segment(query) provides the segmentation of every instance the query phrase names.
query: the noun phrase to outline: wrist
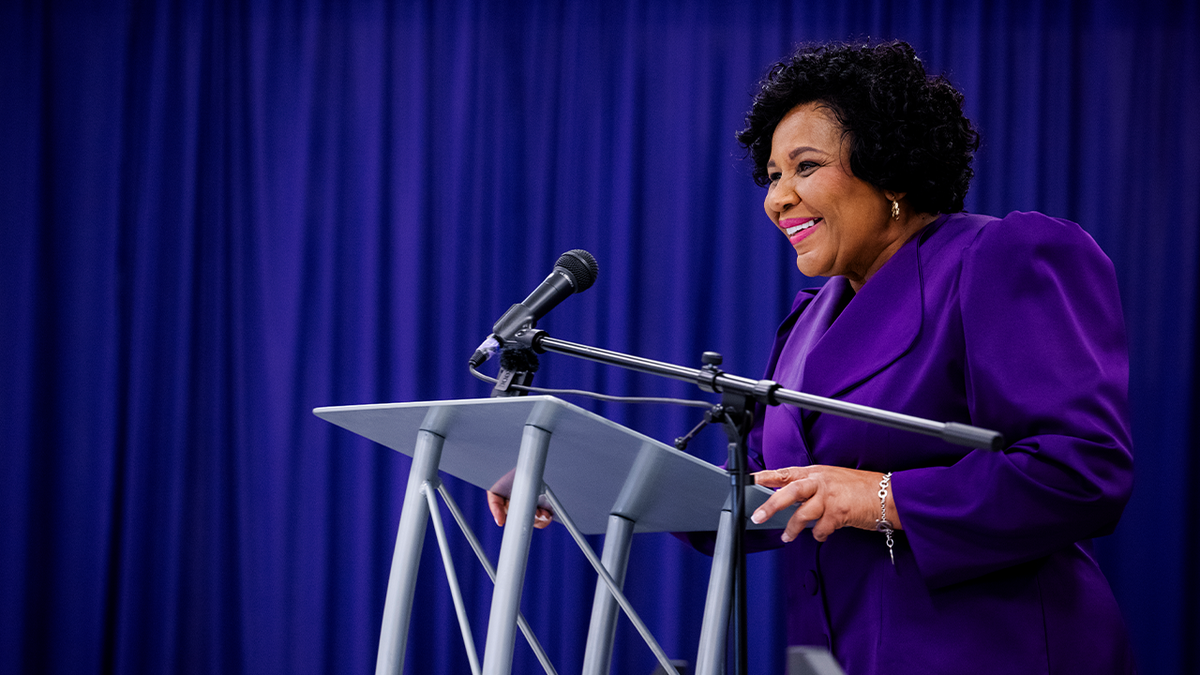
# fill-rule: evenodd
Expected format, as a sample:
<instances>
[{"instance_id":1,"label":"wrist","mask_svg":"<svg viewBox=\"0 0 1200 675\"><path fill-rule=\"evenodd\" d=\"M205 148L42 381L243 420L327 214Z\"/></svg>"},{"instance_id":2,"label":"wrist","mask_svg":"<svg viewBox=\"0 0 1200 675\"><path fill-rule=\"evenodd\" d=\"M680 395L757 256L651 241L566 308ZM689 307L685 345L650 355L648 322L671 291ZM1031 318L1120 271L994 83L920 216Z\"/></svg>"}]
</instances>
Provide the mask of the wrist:
<instances>
[{"instance_id":1,"label":"wrist","mask_svg":"<svg viewBox=\"0 0 1200 675\"><path fill-rule=\"evenodd\" d=\"M903 530L900 513L896 507L895 498L894 484L890 479L888 492L885 499L888 519L891 523L894 530ZM894 476L891 477L894 481Z\"/></svg>"}]
</instances>

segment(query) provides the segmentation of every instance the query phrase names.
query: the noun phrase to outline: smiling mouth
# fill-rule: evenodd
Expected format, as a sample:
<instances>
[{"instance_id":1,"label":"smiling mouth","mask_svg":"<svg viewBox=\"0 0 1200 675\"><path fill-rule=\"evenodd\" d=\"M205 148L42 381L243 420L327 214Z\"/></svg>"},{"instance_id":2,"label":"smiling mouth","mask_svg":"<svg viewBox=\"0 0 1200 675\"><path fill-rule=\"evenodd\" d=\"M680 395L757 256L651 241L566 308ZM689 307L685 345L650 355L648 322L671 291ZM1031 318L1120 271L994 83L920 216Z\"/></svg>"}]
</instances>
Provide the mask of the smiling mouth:
<instances>
[{"instance_id":1,"label":"smiling mouth","mask_svg":"<svg viewBox=\"0 0 1200 675\"><path fill-rule=\"evenodd\" d=\"M788 237L793 236L798 233L811 228L820 223L824 219L818 218L814 218L795 226L786 228L785 232Z\"/></svg>"}]
</instances>

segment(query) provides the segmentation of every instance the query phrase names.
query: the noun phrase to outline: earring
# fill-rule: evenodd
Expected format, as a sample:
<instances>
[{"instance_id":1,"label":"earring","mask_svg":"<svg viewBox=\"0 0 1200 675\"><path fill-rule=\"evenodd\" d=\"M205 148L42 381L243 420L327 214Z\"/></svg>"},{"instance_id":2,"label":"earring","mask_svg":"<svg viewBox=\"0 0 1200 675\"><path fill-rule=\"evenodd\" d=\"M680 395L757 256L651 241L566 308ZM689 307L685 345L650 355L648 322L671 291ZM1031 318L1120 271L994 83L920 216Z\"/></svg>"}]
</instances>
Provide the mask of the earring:
<instances>
[{"instance_id":1,"label":"earring","mask_svg":"<svg viewBox=\"0 0 1200 675\"><path fill-rule=\"evenodd\" d=\"M898 220L900 216L900 210L898 200L892 200L891 211L891 215L893 219Z\"/></svg>"}]
</instances>

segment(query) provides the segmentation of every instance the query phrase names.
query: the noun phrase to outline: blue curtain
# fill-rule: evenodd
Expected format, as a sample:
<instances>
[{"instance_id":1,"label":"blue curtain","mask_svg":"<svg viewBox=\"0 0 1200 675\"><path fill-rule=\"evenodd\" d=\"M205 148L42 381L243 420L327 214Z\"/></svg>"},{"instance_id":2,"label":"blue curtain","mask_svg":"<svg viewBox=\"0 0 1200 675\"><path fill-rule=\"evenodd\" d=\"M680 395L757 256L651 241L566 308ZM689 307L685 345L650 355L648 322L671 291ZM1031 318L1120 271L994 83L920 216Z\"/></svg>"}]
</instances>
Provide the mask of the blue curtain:
<instances>
[{"instance_id":1,"label":"blue curtain","mask_svg":"<svg viewBox=\"0 0 1200 675\"><path fill-rule=\"evenodd\" d=\"M541 323L555 337L695 366L707 349L723 352L728 371L756 376L775 326L804 280L769 222L733 137L760 73L802 40L903 38L961 88L984 140L967 209L995 214L1034 209L1080 221L1115 261L1130 334L1138 486L1120 527L1097 548L1128 620L1143 673L1195 672L1200 666L1197 506L1197 299L1200 209L1200 8L1189 2L595 2L82 2L4 2L0 18L0 672L310 673L371 670L408 459L315 419L313 406L486 396L463 364L497 315L536 285L564 249L586 248L601 261L595 289L565 303ZM665 534L636 537L627 587L634 602L671 656L694 659L708 560ZM563 673L580 668L594 576L559 526L535 539L523 609ZM433 542L423 561L406 672L460 673L468 667ZM784 647L774 555L751 559L752 672L781 672ZM627 394L701 396L683 386L548 354L537 383ZM694 411L580 403L659 439L674 439L698 420ZM454 551L480 646L490 601L490 585L463 544ZM650 672L655 662L627 621L621 620L614 671ZM449 482L494 557L501 538L477 489ZM713 429L692 447L699 456L720 462L724 439ZM518 640L515 672L538 672L531 651Z\"/></svg>"}]
</instances>

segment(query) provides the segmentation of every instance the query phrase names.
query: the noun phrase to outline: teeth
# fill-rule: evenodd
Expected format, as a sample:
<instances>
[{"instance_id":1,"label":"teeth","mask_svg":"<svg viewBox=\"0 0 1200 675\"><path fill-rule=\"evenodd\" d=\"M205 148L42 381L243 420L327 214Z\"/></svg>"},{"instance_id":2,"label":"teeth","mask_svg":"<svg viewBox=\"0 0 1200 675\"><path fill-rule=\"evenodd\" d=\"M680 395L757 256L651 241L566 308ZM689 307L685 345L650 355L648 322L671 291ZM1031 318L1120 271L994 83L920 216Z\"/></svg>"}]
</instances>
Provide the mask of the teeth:
<instances>
[{"instance_id":1,"label":"teeth","mask_svg":"<svg viewBox=\"0 0 1200 675\"><path fill-rule=\"evenodd\" d=\"M800 225L788 228L787 227L786 234L789 237L799 232L810 228L819 222L820 219L812 219Z\"/></svg>"}]
</instances>

